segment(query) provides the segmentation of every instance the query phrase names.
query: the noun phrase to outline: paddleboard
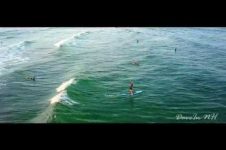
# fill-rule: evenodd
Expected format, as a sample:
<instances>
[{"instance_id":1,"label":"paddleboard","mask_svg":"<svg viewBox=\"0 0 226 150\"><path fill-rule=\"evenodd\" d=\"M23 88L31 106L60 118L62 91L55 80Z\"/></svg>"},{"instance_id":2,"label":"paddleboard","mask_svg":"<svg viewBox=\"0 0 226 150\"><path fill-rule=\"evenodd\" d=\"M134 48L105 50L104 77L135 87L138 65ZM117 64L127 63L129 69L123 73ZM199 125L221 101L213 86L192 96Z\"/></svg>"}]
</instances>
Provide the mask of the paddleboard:
<instances>
[{"instance_id":1,"label":"paddleboard","mask_svg":"<svg viewBox=\"0 0 226 150\"><path fill-rule=\"evenodd\" d=\"M133 95L130 95L130 93L124 94L126 93L120 94L123 96L129 96L127 95L131 96L139 94L143 92L142 90L137 90L139 91L135 91Z\"/></svg>"},{"instance_id":2,"label":"paddleboard","mask_svg":"<svg viewBox=\"0 0 226 150\"><path fill-rule=\"evenodd\" d=\"M141 94L143 91L141 90L137 90L139 91L135 91L133 95L130 95L130 93L114 94L105 94L106 97L112 97L113 98L119 96L132 96Z\"/></svg>"}]
</instances>

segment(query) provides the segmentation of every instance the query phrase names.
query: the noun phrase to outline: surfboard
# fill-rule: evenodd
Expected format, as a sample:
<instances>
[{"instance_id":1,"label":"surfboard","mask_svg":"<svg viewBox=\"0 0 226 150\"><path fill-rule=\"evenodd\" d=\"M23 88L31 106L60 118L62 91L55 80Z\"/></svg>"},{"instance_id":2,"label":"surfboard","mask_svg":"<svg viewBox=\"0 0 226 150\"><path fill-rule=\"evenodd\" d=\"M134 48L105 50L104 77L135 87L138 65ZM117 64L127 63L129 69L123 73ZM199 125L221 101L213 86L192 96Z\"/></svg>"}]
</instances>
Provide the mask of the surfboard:
<instances>
[{"instance_id":1,"label":"surfboard","mask_svg":"<svg viewBox=\"0 0 226 150\"><path fill-rule=\"evenodd\" d=\"M109 97L114 98L120 96L132 96L141 94L143 91L141 90L137 90L139 91L134 91L136 92L132 95L129 94L131 93L127 93L115 94L105 94L106 97Z\"/></svg>"},{"instance_id":2,"label":"surfboard","mask_svg":"<svg viewBox=\"0 0 226 150\"><path fill-rule=\"evenodd\" d=\"M126 93L120 94L123 96L129 96L127 95L131 96L139 94L143 92L142 90L137 90L139 91L135 91L133 95L128 94L130 93L124 94Z\"/></svg>"},{"instance_id":3,"label":"surfboard","mask_svg":"<svg viewBox=\"0 0 226 150\"><path fill-rule=\"evenodd\" d=\"M142 90L138 90L140 91L135 91L134 95L139 94L143 92Z\"/></svg>"}]
</instances>

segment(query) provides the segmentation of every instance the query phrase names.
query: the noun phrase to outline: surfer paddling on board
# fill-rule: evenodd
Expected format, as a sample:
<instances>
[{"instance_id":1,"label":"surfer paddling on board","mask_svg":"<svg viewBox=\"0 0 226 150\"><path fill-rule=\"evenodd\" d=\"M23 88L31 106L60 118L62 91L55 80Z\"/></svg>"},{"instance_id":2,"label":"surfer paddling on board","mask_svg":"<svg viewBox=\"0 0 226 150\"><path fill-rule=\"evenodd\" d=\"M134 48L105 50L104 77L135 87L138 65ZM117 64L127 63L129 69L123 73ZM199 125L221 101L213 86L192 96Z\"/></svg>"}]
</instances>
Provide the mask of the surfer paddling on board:
<instances>
[{"instance_id":1,"label":"surfer paddling on board","mask_svg":"<svg viewBox=\"0 0 226 150\"><path fill-rule=\"evenodd\" d=\"M130 95L133 95L134 93L134 88L133 90L134 85L132 81L131 80L129 87L129 91Z\"/></svg>"}]
</instances>

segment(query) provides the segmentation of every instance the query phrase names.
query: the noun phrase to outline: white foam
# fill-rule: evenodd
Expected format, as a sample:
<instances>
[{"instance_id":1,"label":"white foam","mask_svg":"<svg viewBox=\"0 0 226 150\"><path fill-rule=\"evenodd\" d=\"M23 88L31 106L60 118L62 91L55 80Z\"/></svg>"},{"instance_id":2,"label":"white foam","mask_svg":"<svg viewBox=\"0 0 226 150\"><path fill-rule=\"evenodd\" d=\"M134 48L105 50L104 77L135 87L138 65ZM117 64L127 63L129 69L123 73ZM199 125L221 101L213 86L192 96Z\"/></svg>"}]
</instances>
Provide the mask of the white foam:
<instances>
[{"instance_id":1,"label":"white foam","mask_svg":"<svg viewBox=\"0 0 226 150\"><path fill-rule=\"evenodd\" d=\"M58 92L60 92L64 90L73 83L75 79L73 78L69 80L62 83L56 90Z\"/></svg>"},{"instance_id":2,"label":"white foam","mask_svg":"<svg viewBox=\"0 0 226 150\"><path fill-rule=\"evenodd\" d=\"M86 32L80 32L68 38L61 40L58 42L54 44L54 46L59 47L60 47L64 44L72 40L73 39L82 35L85 33L88 33Z\"/></svg>"},{"instance_id":3,"label":"white foam","mask_svg":"<svg viewBox=\"0 0 226 150\"><path fill-rule=\"evenodd\" d=\"M50 100L50 104L54 104L60 102L61 98L64 93L64 91L63 91L59 93L52 98Z\"/></svg>"},{"instance_id":4,"label":"white foam","mask_svg":"<svg viewBox=\"0 0 226 150\"><path fill-rule=\"evenodd\" d=\"M79 104L79 103L74 101L67 97L66 98L61 100L60 103L66 105L72 105Z\"/></svg>"},{"instance_id":5,"label":"white foam","mask_svg":"<svg viewBox=\"0 0 226 150\"><path fill-rule=\"evenodd\" d=\"M65 100L69 99L67 96L65 89L73 83L75 79L73 78L70 79L70 80L63 82L57 89L56 87L56 91L58 94L54 96L54 97L50 99L50 104L54 104L60 102L61 100Z\"/></svg>"},{"instance_id":6,"label":"white foam","mask_svg":"<svg viewBox=\"0 0 226 150\"><path fill-rule=\"evenodd\" d=\"M62 91L56 95L52 98L50 100L50 104L53 104L51 105L58 103L67 104L65 105L70 105L79 104L79 103L74 101L69 98L66 92L67 91Z\"/></svg>"},{"instance_id":7,"label":"white foam","mask_svg":"<svg viewBox=\"0 0 226 150\"><path fill-rule=\"evenodd\" d=\"M74 38L74 34L73 36L66 39L64 39L54 44L54 46L59 47L60 47L65 43L69 41Z\"/></svg>"}]
</instances>

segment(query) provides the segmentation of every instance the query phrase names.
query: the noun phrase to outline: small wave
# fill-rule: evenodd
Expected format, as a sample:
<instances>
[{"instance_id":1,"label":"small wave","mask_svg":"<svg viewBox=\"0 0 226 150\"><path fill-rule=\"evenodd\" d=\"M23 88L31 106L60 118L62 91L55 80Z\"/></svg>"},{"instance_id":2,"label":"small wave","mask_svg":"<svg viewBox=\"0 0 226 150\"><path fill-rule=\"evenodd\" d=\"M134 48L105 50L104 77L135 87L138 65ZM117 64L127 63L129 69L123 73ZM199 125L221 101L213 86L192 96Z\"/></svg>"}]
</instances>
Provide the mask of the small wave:
<instances>
[{"instance_id":1,"label":"small wave","mask_svg":"<svg viewBox=\"0 0 226 150\"><path fill-rule=\"evenodd\" d=\"M17 49L24 48L24 46L26 46L32 43L34 43L34 41L23 41L18 43L17 43L9 46L8 49Z\"/></svg>"},{"instance_id":2,"label":"small wave","mask_svg":"<svg viewBox=\"0 0 226 150\"><path fill-rule=\"evenodd\" d=\"M65 43L69 41L74 38L74 35L66 39L64 39L54 44L54 46L59 47L60 47Z\"/></svg>"},{"instance_id":3,"label":"small wave","mask_svg":"<svg viewBox=\"0 0 226 150\"><path fill-rule=\"evenodd\" d=\"M54 44L56 47L60 47L64 44L77 37L81 35L83 33L79 33L77 34L72 36L68 38L62 40Z\"/></svg>"},{"instance_id":4,"label":"small wave","mask_svg":"<svg viewBox=\"0 0 226 150\"><path fill-rule=\"evenodd\" d=\"M87 32L81 32L74 35L68 38L62 40L54 44L54 46L59 47L57 48L61 47L66 43L72 40L81 36L86 35L90 33L90 31L85 31Z\"/></svg>"}]
</instances>

